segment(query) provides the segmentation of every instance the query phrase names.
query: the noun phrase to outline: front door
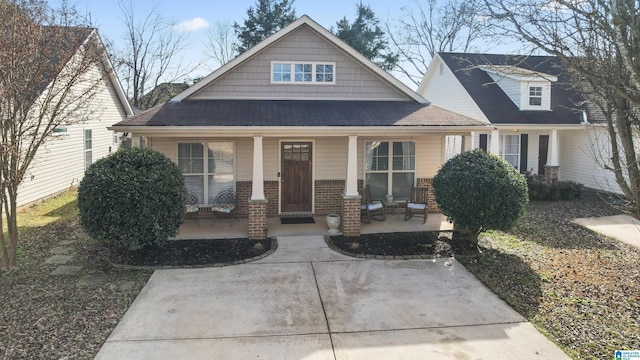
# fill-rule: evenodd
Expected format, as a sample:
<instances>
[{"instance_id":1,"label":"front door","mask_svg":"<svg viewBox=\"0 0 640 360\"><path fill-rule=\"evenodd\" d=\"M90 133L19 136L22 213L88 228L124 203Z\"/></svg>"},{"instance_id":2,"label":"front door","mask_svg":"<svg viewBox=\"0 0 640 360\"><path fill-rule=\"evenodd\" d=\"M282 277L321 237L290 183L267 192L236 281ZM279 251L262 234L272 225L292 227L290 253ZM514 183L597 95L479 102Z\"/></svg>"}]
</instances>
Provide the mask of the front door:
<instances>
[{"instance_id":1,"label":"front door","mask_svg":"<svg viewBox=\"0 0 640 360\"><path fill-rule=\"evenodd\" d=\"M540 135L539 138L539 143L538 170L538 174L543 175L545 174L545 166L547 163L549 136L547 135Z\"/></svg>"},{"instance_id":2,"label":"front door","mask_svg":"<svg viewBox=\"0 0 640 360\"><path fill-rule=\"evenodd\" d=\"M282 142L281 147L282 160L281 169L281 212L312 212L312 142Z\"/></svg>"}]
</instances>

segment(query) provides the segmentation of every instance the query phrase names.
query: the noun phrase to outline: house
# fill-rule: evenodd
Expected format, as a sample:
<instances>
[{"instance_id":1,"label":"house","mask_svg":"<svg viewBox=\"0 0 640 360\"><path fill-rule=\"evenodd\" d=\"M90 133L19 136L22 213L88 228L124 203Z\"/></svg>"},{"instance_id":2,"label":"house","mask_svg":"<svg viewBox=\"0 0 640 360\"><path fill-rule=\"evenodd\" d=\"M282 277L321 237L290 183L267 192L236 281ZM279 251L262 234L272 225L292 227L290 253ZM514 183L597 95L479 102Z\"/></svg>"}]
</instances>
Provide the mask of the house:
<instances>
[{"instance_id":1,"label":"house","mask_svg":"<svg viewBox=\"0 0 640 360\"><path fill-rule=\"evenodd\" d=\"M501 156L520 171L543 175L552 180L566 180L578 182L592 188L620 192L612 173L603 169L602 164L608 161L609 142L602 115L581 96L569 87L570 79L557 58L549 56L524 56L485 54L451 53L442 52L435 55L418 91L433 104L454 112L479 120L490 126L483 132L473 132L466 142L467 148L483 148ZM453 147L460 151L459 140Z\"/></svg>"},{"instance_id":2,"label":"house","mask_svg":"<svg viewBox=\"0 0 640 360\"><path fill-rule=\"evenodd\" d=\"M101 64L94 64L93 69L87 72L88 76L93 77L92 83L99 80L99 84L90 106L86 111L91 114L88 122L56 127L53 131L53 138L39 148L18 190L17 206L23 206L54 195L78 184L88 166L98 159L117 149L119 145L118 135L107 129L107 126L134 114L126 98L109 60L105 55ZM63 30L69 32L69 38L80 35L82 44L94 40L100 47L104 48L96 29L68 27ZM57 79L72 63L73 57L54 75ZM55 79L45 79L39 93L47 92L48 86ZM79 45L75 53L80 52L83 45ZM74 86L84 86L82 82Z\"/></svg>"},{"instance_id":3,"label":"house","mask_svg":"<svg viewBox=\"0 0 640 360\"><path fill-rule=\"evenodd\" d=\"M444 159L444 140L447 135L467 135L487 126L484 122L431 105L421 96L381 69L308 17L303 16L215 71L166 103L113 125L110 129L144 139L145 145L163 153L177 163L183 174L189 191L195 193L203 207L209 206L223 189L233 188L236 194L236 210L239 216L248 217L248 236L257 239L266 237L266 219L300 214L316 216L337 213L342 215L342 231L346 236L358 235L360 231L360 188L368 186L374 199L382 199L388 194L398 199L407 199L413 186L429 185ZM429 210L437 211L432 192Z\"/></svg>"}]
</instances>

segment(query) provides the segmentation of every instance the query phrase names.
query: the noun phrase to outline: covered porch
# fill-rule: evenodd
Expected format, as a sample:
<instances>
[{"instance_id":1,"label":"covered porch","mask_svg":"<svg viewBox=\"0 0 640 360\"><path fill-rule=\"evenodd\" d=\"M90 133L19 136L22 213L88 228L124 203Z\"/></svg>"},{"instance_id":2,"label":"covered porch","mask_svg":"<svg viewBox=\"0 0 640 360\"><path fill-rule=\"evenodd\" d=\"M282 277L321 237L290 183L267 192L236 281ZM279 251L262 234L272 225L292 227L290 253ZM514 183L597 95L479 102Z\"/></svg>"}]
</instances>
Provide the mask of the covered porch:
<instances>
[{"instance_id":1,"label":"covered porch","mask_svg":"<svg viewBox=\"0 0 640 360\"><path fill-rule=\"evenodd\" d=\"M450 231L454 226L446 220L445 216L439 213L433 213L428 215L425 225L421 218L413 218L405 222L402 214L388 214L385 221L372 221L368 224L362 223L360 229L361 234L405 232L440 231ZM189 220L182 224L178 235L173 240L194 239L219 239L246 238L248 234L248 218L243 218L236 221L225 220L212 222L207 219L201 219L199 223ZM266 224L268 237L304 235L329 235L327 225L324 216L315 216L315 224L281 224L280 218L268 218Z\"/></svg>"}]
</instances>

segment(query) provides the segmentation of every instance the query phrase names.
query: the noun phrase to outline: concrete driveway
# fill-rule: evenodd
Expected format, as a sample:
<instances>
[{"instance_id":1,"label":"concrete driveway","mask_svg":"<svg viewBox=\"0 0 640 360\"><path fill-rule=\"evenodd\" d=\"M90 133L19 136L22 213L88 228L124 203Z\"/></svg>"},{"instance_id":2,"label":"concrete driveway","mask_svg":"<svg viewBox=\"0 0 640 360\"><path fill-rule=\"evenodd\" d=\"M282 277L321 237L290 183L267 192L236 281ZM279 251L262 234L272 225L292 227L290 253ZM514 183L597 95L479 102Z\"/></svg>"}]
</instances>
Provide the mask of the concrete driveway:
<instances>
[{"instance_id":1,"label":"concrete driveway","mask_svg":"<svg viewBox=\"0 0 640 360\"><path fill-rule=\"evenodd\" d=\"M359 260L338 254L329 249L321 236L280 237L277 252L257 262L231 267L156 271L97 355L97 359L433 359L569 359L565 354L489 290L455 260Z\"/></svg>"}]
</instances>

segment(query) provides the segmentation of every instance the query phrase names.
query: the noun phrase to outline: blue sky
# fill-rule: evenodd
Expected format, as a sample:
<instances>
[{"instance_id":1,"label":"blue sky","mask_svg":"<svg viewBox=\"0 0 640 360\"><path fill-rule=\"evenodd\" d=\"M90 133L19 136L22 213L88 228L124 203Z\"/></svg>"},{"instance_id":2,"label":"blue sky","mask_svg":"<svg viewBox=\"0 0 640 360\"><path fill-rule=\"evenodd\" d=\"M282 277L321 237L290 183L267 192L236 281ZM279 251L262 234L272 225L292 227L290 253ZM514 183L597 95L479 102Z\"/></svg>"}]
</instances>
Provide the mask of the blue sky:
<instances>
[{"instance_id":1,"label":"blue sky","mask_svg":"<svg viewBox=\"0 0 640 360\"><path fill-rule=\"evenodd\" d=\"M182 54L186 60L195 63L199 62L206 52L207 34L212 26L218 21L229 20L227 21L242 23L246 16L247 9L256 4L257 0L145 0L133 0L134 8L142 15L146 15L155 7L158 13L166 19L176 23L185 25L186 39L188 47ZM92 23L96 27L103 38L114 43L116 48L126 37L121 11L116 0L68 0L69 4L74 5L80 12L90 14ZM295 0L293 4L297 17L306 14L323 26L328 29L345 16L350 20L355 18L357 0L342 1L334 0ZM413 0L400 0L396 1L382 0L369 0L362 3L369 4L379 18L384 21L400 15L402 6L412 4ZM211 61L206 61L192 76L204 76L214 70L218 65ZM49 0L50 4L55 7L63 0Z\"/></svg>"}]
</instances>

